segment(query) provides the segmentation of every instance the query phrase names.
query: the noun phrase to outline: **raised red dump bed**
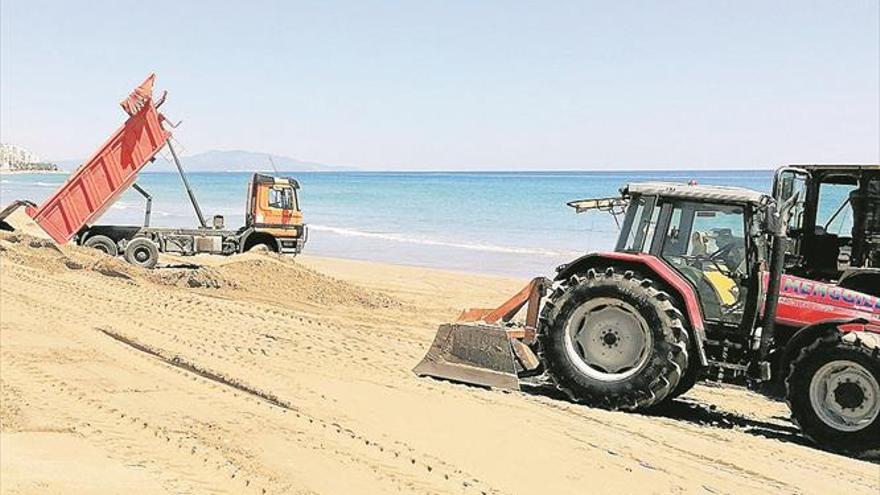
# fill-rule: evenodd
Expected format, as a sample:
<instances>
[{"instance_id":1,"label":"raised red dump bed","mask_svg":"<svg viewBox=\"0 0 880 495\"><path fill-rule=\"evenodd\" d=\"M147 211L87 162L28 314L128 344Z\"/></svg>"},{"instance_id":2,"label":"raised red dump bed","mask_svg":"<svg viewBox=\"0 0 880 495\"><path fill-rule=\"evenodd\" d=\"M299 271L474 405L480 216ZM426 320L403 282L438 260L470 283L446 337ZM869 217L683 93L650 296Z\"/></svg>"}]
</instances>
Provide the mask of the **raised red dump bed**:
<instances>
[{"instance_id":1,"label":"raised red dump bed","mask_svg":"<svg viewBox=\"0 0 880 495\"><path fill-rule=\"evenodd\" d=\"M130 117L93 156L75 171L61 187L39 207L27 206L26 213L32 218L58 243L66 243L81 229L95 220L106 211L125 190L135 182L138 173L156 154L165 144L172 134L161 126L164 118L157 110L158 104L153 101L152 92L155 75L151 75L120 104Z\"/></svg>"}]
</instances>

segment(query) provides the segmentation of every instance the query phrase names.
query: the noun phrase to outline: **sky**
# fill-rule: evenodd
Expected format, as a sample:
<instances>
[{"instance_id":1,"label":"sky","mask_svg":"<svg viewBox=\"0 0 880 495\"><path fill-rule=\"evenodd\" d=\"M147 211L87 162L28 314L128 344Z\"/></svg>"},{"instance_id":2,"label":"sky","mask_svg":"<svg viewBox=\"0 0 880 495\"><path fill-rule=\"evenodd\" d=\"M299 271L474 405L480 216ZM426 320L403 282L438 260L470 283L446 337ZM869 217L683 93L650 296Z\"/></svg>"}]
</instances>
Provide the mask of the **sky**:
<instances>
[{"instance_id":1,"label":"sky","mask_svg":"<svg viewBox=\"0 0 880 495\"><path fill-rule=\"evenodd\" d=\"M565 1L543 2L501 1L72 1L0 0L0 140L26 147L45 159L86 158L125 120L118 102L151 72L157 73L157 88L170 92L162 113L183 124L173 132L187 154L216 149L244 149L372 170L501 170L769 168L786 163L880 163L880 1Z\"/></svg>"}]
</instances>

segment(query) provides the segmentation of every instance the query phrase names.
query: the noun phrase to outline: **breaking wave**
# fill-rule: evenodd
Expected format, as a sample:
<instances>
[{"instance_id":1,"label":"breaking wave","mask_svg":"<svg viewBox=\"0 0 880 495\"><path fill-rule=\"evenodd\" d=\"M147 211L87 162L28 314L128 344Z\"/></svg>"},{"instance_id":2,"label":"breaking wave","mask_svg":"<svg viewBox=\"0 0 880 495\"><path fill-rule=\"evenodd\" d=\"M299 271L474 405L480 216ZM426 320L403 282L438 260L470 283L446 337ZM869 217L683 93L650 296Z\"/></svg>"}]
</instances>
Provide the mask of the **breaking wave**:
<instances>
[{"instance_id":1,"label":"breaking wave","mask_svg":"<svg viewBox=\"0 0 880 495\"><path fill-rule=\"evenodd\" d=\"M552 257L569 257L583 254L576 251L558 251L536 248L503 246L478 243L453 242L411 237L405 235L392 233L379 233L362 231L351 229L314 224L308 224L310 230L327 232L342 236L367 238L404 243L446 247L478 251L514 254L525 254Z\"/></svg>"}]
</instances>

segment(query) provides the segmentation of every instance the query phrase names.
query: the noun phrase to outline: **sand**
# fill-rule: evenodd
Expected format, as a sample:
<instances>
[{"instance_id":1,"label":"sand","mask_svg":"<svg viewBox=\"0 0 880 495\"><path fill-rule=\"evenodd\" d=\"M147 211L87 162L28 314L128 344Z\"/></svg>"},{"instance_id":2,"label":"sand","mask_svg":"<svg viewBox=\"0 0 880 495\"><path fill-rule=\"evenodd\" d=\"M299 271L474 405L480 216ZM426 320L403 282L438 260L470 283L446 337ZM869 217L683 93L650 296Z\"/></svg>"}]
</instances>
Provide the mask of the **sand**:
<instances>
[{"instance_id":1,"label":"sand","mask_svg":"<svg viewBox=\"0 0 880 495\"><path fill-rule=\"evenodd\" d=\"M426 351L438 323L449 320L463 307L499 303L526 281L307 256L291 259L260 252L225 258L163 259L177 267L146 271L83 248L64 246L22 235L0 234L0 487L5 494L116 493L463 493L467 494L700 493L879 493L880 464L828 453L810 446L790 423L786 406L738 388L699 386L662 415L650 416L592 409L539 393L493 391L416 377L409 372Z\"/></svg>"}]
</instances>

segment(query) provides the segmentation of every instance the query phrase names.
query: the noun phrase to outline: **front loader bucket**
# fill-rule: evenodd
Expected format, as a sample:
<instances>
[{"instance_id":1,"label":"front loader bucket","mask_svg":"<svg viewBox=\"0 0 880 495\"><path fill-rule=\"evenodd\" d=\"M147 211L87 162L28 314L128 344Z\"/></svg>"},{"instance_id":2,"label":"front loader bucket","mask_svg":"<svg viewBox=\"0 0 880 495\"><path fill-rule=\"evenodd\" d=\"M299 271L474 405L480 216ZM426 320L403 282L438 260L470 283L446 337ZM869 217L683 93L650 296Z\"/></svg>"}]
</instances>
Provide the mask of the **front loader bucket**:
<instances>
[{"instance_id":1,"label":"front loader bucket","mask_svg":"<svg viewBox=\"0 0 880 495\"><path fill-rule=\"evenodd\" d=\"M506 329L501 326L456 323L441 325L430 348L425 357L412 371L419 376L427 376L489 387L519 390L519 385L512 341Z\"/></svg>"}]
</instances>

